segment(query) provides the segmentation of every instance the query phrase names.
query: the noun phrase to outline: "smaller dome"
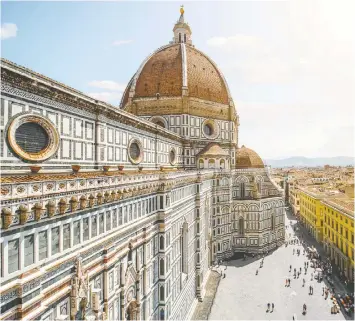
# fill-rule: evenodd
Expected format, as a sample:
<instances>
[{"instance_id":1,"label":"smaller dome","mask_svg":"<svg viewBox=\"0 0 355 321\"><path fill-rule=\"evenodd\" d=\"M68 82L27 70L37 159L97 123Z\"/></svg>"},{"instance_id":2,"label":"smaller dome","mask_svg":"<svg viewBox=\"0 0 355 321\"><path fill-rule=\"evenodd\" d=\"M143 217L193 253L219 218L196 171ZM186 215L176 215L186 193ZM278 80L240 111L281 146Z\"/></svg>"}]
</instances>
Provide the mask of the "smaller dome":
<instances>
[{"instance_id":1,"label":"smaller dome","mask_svg":"<svg viewBox=\"0 0 355 321\"><path fill-rule=\"evenodd\" d=\"M247 148L243 145L242 147L237 149L236 156L236 167L237 169L246 168L263 168L265 167L261 158L256 152L251 149Z\"/></svg>"}]
</instances>

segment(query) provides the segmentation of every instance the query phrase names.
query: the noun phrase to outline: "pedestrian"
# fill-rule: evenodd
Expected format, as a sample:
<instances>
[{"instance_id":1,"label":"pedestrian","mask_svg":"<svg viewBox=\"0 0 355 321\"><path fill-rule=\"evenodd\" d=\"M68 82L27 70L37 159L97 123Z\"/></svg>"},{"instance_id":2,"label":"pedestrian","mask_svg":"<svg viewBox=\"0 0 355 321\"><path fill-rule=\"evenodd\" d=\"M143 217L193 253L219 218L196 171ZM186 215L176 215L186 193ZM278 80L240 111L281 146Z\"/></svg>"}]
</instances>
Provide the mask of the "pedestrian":
<instances>
[{"instance_id":1,"label":"pedestrian","mask_svg":"<svg viewBox=\"0 0 355 321\"><path fill-rule=\"evenodd\" d=\"M288 279L288 284L290 288L290 285L291 279Z\"/></svg>"},{"instance_id":2,"label":"pedestrian","mask_svg":"<svg viewBox=\"0 0 355 321\"><path fill-rule=\"evenodd\" d=\"M300 266L300 274L302 272L302 268Z\"/></svg>"},{"instance_id":3,"label":"pedestrian","mask_svg":"<svg viewBox=\"0 0 355 321\"><path fill-rule=\"evenodd\" d=\"M258 275L258 268L256 271L256 275Z\"/></svg>"},{"instance_id":4,"label":"pedestrian","mask_svg":"<svg viewBox=\"0 0 355 321\"><path fill-rule=\"evenodd\" d=\"M272 303L272 313L274 310L274 303Z\"/></svg>"},{"instance_id":5,"label":"pedestrian","mask_svg":"<svg viewBox=\"0 0 355 321\"><path fill-rule=\"evenodd\" d=\"M288 280L287 278L285 282L285 288L287 286Z\"/></svg>"},{"instance_id":6,"label":"pedestrian","mask_svg":"<svg viewBox=\"0 0 355 321\"><path fill-rule=\"evenodd\" d=\"M325 290L323 286L322 288L323 292L322 291L322 296L323 296L325 291L323 290Z\"/></svg>"},{"instance_id":7,"label":"pedestrian","mask_svg":"<svg viewBox=\"0 0 355 321\"><path fill-rule=\"evenodd\" d=\"M292 265L290 265L290 269L289 271L290 273L292 269Z\"/></svg>"},{"instance_id":8,"label":"pedestrian","mask_svg":"<svg viewBox=\"0 0 355 321\"><path fill-rule=\"evenodd\" d=\"M305 279L303 277L303 288L305 285Z\"/></svg>"},{"instance_id":9,"label":"pedestrian","mask_svg":"<svg viewBox=\"0 0 355 321\"><path fill-rule=\"evenodd\" d=\"M267 303L267 311L269 311L270 307L270 303Z\"/></svg>"},{"instance_id":10,"label":"pedestrian","mask_svg":"<svg viewBox=\"0 0 355 321\"><path fill-rule=\"evenodd\" d=\"M311 284L309 287L309 294L311 294Z\"/></svg>"}]
</instances>

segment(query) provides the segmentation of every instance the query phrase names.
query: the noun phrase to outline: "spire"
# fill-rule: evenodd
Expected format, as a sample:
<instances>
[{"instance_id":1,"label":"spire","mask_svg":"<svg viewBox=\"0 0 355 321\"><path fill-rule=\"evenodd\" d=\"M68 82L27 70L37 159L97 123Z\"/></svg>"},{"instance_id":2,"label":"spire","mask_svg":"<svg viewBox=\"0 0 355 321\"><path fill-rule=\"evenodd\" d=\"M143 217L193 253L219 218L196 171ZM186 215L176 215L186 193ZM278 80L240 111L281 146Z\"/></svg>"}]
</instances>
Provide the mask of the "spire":
<instances>
[{"instance_id":1,"label":"spire","mask_svg":"<svg viewBox=\"0 0 355 321\"><path fill-rule=\"evenodd\" d=\"M186 22L185 24L184 15L184 7L183 4L180 8L180 16L173 29L174 34L173 43L181 43L192 44L191 37L191 30L188 24Z\"/></svg>"}]
</instances>

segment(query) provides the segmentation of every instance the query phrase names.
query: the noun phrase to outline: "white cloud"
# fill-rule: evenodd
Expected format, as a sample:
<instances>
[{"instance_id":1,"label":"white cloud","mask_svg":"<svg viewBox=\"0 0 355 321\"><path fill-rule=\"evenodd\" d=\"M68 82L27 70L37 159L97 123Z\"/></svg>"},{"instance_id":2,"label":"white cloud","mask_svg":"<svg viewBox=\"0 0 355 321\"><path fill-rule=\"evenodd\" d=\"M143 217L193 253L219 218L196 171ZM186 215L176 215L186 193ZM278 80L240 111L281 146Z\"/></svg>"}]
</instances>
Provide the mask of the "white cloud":
<instances>
[{"instance_id":1,"label":"white cloud","mask_svg":"<svg viewBox=\"0 0 355 321\"><path fill-rule=\"evenodd\" d=\"M3 23L1 26L0 32L0 36L2 40L7 39L12 37L16 37L18 28L17 29L17 25L13 23Z\"/></svg>"},{"instance_id":2,"label":"white cloud","mask_svg":"<svg viewBox=\"0 0 355 321\"><path fill-rule=\"evenodd\" d=\"M89 82L88 86L98 88L103 90L105 91L101 91L89 92L88 95L98 100L99 100L114 104L118 104L120 101L123 93L125 89L126 85L112 81L108 80L96 80Z\"/></svg>"},{"instance_id":3,"label":"white cloud","mask_svg":"<svg viewBox=\"0 0 355 321\"><path fill-rule=\"evenodd\" d=\"M93 93L88 93L89 96L95 99L106 102L111 103L119 103L122 96L122 93L120 92L91 92Z\"/></svg>"},{"instance_id":4,"label":"white cloud","mask_svg":"<svg viewBox=\"0 0 355 321\"><path fill-rule=\"evenodd\" d=\"M112 45L114 46L118 46L128 44L133 42L133 40L117 40L113 42Z\"/></svg>"},{"instance_id":5,"label":"white cloud","mask_svg":"<svg viewBox=\"0 0 355 321\"><path fill-rule=\"evenodd\" d=\"M123 92L126 86L126 85L118 83L113 81L107 80L97 81L99 80L95 80L90 82L89 81L89 86L108 90L119 91Z\"/></svg>"}]
</instances>

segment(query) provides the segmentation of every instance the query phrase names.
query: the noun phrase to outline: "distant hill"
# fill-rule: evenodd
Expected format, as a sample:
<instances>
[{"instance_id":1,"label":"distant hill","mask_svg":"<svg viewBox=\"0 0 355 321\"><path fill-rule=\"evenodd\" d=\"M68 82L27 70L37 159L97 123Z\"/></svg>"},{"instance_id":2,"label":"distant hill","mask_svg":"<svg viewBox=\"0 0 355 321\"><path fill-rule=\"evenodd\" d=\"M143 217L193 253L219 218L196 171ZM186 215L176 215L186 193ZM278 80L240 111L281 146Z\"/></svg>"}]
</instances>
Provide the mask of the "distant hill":
<instances>
[{"instance_id":1,"label":"distant hill","mask_svg":"<svg viewBox=\"0 0 355 321\"><path fill-rule=\"evenodd\" d=\"M270 166L279 168L282 167L314 167L327 165L334 166L343 166L354 165L354 158L352 157L341 156L337 157L329 157L309 158L299 156L301 157L291 157L283 159L263 159L265 165L270 165Z\"/></svg>"}]
</instances>

